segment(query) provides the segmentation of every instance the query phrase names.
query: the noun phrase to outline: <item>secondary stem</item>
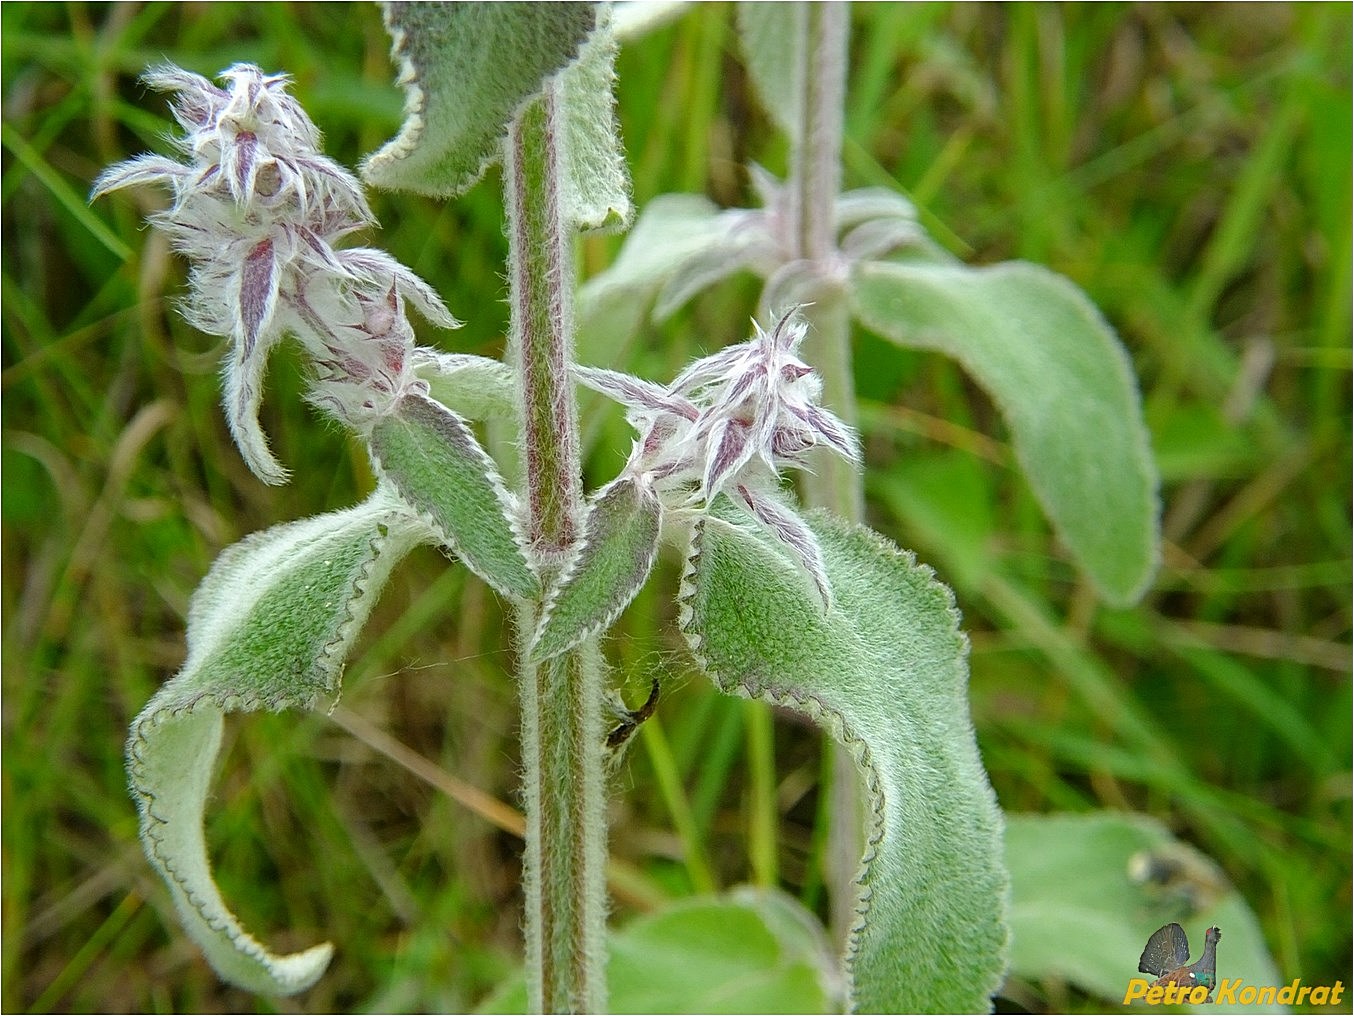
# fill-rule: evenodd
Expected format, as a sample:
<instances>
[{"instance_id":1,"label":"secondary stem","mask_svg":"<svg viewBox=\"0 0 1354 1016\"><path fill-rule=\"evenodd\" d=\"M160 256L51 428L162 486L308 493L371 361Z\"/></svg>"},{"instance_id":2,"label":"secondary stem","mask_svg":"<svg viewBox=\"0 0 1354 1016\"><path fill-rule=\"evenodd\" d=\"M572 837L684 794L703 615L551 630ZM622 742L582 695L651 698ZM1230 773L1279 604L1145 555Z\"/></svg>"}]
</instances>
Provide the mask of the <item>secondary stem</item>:
<instances>
[{"instance_id":1,"label":"secondary stem","mask_svg":"<svg viewBox=\"0 0 1354 1016\"><path fill-rule=\"evenodd\" d=\"M602 770L602 659L594 641L563 657L540 665L519 654L525 805L527 822L524 870L528 988L532 1010L539 1012L601 1012L605 1005L605 819ZM570 225L564 221L559 200L558 92L551 83L541 97L524 109L510 129L504 169L510 253L511 353L519 380L527 493L527 533L533 557L547 586L567 556L576 536L581 507L578 420L571 379L573 270ZM518 627L524 637L534 629L540 604L522 604Z\"/></svg>"},{"instance_id":2,"label":"secondary stem","mask_svg":"<svg viewBox=\"0 0 1354 1016\"><path fill-rule=\"evenodd\" d=\"M835 203L841 188L841 155L850 7L844 3L808 3L801 5L803 84L798 140L792 148L789 180L795 256L812 264L819 279L804 314L810 326L805 345L805 360L814 365L823 381L823 403L851 426L856 420L850 337L850 315L845 289L836 269ZM857 890L853 883L864 849L864 807L855 763L841 747L828 743L832 756L831 815L825 861L832 902L832 926L837 939L844 942L854 921ZM836 456L820 456L814 470L804 478L804 495L808 505L826 507L855 523L863 520L863 483L854 465Z\"/></svg>"},{"instance_id":3,"label":"secondary stem","mask_svg":"<svg viewBox=\"0 0 1354 1016\"><path fill-rule=\"evenodd\" d=\"M855 425L855 400L851 363L849 310L836 263L835 202L841 188L841 153L849 16L847 4L806 3L798 11L802 33L803 72L798 139L791 152L790 211L796 258L813 264L817 281L810 306L805 312L810 328L804 351L824 382L823 402L847 423ZM827 507L855 522L863 518L863 493L860 478L852 464L836 456L825 456L805 482L806 499L813 505Z\"/></svg>"}]
</instances>

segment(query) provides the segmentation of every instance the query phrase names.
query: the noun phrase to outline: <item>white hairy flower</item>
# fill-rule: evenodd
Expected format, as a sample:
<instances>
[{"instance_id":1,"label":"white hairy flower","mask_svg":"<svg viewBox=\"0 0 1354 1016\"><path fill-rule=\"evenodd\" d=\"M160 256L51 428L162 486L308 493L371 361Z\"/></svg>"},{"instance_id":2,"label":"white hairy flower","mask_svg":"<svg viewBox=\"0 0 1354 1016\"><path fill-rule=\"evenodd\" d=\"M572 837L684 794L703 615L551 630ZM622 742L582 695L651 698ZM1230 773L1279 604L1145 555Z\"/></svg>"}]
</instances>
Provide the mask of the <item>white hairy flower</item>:
<instances>
[{"instance_id":1,"label":"white hairy flower","mask_svg":"<svg viewBox=\"0 0 1354 1016\"><path fill-rule=\"evenodd\" d=\"M149 219L192 264L185 317L202 331L229 338L233 346L224 369L223 401L234 439L251 469L267 483L284 483L287 473L271 453L257 419L268 352L288 333L301 340L316 368L310 399L350 425L362 427L393 405L398 396L418 385L410 364L414 335L403 313L406 299L431 321L446 328L458 325L431 287L396 260L376 249L336 247L344 237L375 222L357 179L319 151L320 132L288 91L286 75L266 75L254 65L237 64L220 74L227 88L174 66L152 69L144 79L152 88L174 92L173 114L186 133L173 142L183 161L147 154L108 168L94 183L92 197L133 185L154 184L170 188L172 205Z\"/></svg>"},{"instance_id":2,"label":"white hairy flower","mask_svg":"<svg viewBox=\"0 0 1354 1016\"><path fill-rule=\"evenodd\" d=\"M861 459L855 432L820 404L821 380L796 354L808 328L795 315L796 309L784 314L768 334L754 321L754 337L694 362L666 387L615 371L583 367L574 368L579 382L614 399L627 407L627 418L639 434L624 472L654 489L667 508L685 509L708 504L722 491L729 494L791 549L827 600L826 577L816 539L801 518L776 494L779 471L787 467L806 468L808 450L821 445L855 463Z\"/></svg>"}]
</instances>

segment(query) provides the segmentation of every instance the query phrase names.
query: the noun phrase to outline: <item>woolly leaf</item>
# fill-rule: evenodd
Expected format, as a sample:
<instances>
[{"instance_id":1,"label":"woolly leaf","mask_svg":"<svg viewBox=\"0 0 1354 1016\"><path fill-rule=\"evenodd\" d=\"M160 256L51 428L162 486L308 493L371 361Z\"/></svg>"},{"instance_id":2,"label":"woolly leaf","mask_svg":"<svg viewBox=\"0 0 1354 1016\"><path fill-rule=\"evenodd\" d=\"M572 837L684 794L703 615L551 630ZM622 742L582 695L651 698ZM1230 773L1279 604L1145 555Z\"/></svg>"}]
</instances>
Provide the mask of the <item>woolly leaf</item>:
<instances>
[{"instance_id":1,"label":"woolly leaf","mask_svg":"<svg viewBox=\"0 0 1354 1016\"><path fill-rule=\"evenodd\" d=\"M1131 977L1142 977L1136 963L1150 935L1167 922L1183 924L1196 957L1202 948L1204 929L1215 924L1222 930L1217 967L1219 978L1251 985L1283 984L1252 909L1211 860L1185 843L1174 840L1167 829L1149 816L1127 813L1103 812L1086 814L1010 815L1006 831L1006 856L1011 875L1012 974L1033 982L1064 981L1120 1005ZM1185 1007L1200 1012L1254 1011L1255 1005L1228 1004L1220 997L1211 1005Z\"/></svg>"},{"instance_id":2,"label":"woolly leaf","mask_svg":"<svg viewBox=\"0 0 1354 1016\"><path fill-rule=\"evenodd\" d=\"M530 652L535 659L542 660L564 653L594 633L608 629L644 584L656 559L661 519L661 505L651 486L624 475L600 491L589 508L581 544L548 596Z\"/></svg>"},{"instance_id":3,"label":"woolly leaf","mask_svg":"<svg viewBox=\"0 0 1354 1016\"><path fill-rule=\"evenodd\" d=\"M131 792L139 807L141 836L148 858L166 881L185 928L223 979L249 990L270 995L294 994L310 986L323 972L334 950L328 942L291 955L276 956L248 934L227 907L211 876L204 835L203 812L222 733L224 712L313 706L320 698L336 696L346 656L393 566L411 547L433 535L384 487L358 507L272 528L244 539L222 553L192 599L188 621L188 655L182 671L160 689L132 725L126 753Z\"/></svg>"},{"instance_id":4,"label":"woolly leaf","mask_svg":"<svg viewBox=\"0 0 1354 1016\"><path fill-rule=\"evenodd\" d=\"M560 75L564 136L561 151L561 198L566 219L578 229L619 229L628 225L634 213L630 198L630 181L616 116L613 88L617 43L611 29L609 7L603 7L597 28L585 44L578 59Z\"/></svg>"},{"instance_id":5,"label":"woolly leaf","mask_svg":"<svg viewBox=\"0 0 1354 1016\"><path fill-rule=\"evenodd\" d=\"M696 523L679 601L681 628L701 666L721 690L799 710L830 730L852 755L863 775L869 800L868 849L857 882L859 920L847 946L853 1008L875 1012L986 1011L1004 972L1007 936L1004 920L1006 877L1001 858L1001 819L977 751L966 699L966 640L959 631L952 596L925 566L872 532L817 512L807 516L822 552L833 597L829 610L816 598L769 532L737 521L727 501L716 501L715 513Z\"/></svg>"},{"instance_id":6,"label":"woolly leaf","mask_svg":"<svg viewBox=\"0 0 1354 1016\"><path fill-rule=\"evenodd\" d=\"M466 191L501 155L501 145L511 120L524 103L539 93L545 81L572 62L595 25L597 4L564 2L546 4L409 2L385 4L385 22L392 39L392 57L400 68L398 83L406 90L405 121L399 135L367 159L361 171L367 182L378 187L408 190L436 197L454 197Z\"/></svg>"},{"instance_id":7,"label":"woolly leaf","mask_svg":"<svg viewBox=\"0 0 1354 1016\"><path fill-rule=\"evenodd\" d=\"M737 5L738 27L746 67L766 111L792 142L801 141L806 65L804 49L808 33L808 5L803 3L748 3Z\"/></svg>"},{"instance_id":8,"label":"woolly leaf","mask_svg":"<svg viewBox=\"0 0 1354 1016\"><path fill-rule=\"evenodd\" d=\"M516 386L511 369L500 360L469 354L446 353L424 347L417 347L413 352L412 365L418 377L429 385L430 393L434 398L467 419L475 420L516 418Z\"/></svg>"},{"instance_id":9,"label":"woolly leaf","mask_svg":"<svg viewBox=\"0 0 1354 1016\"><path fill-rule=\"evenodd\" d=\"M856 314L865 325L903 346L940 351L956 359L986 389L1005 417L1018 459L1059 536L1108 601L1126 605L1141 596L1155 571L1158 551L1158 482L1136 384L1127 356L1113 332L1084 294L1066 279L1032 263L1014 262L985 268L915 263L861 263L854 268L852 287Z\"/></svg>"},{"instance_id":10,"label":"woolly leaf","mask_svg":"<svg viewBox=\"0 0 1354 1016\"><path fill-rule=\"evenodd\" d=\"M821 924L798 901L777 891L741 887L723 896L687 898L638 918L608 937L607 1006L612 1013L840 1013L842 1004L835 960ZM478 1009L482 1013L524 1013L529 1011L524 976L518 971Z\"/></svg>"},{"instance_id":11,"label":"woolly leaf","mask_svg":"<svg viewBox=\"0 0 1354 1016\"><path fill-rule=\"evenodd\" d=\"M649 201L628 235L614 264L586 283L577 297L580 343L589 343L593 334L622 334L627 338L639 329L652 302L667 285L654 316L661 320L698 289L750 264L757 255L763 233L755 212L724 212L701 195L668 194Z\"/></svg>"},{"instance_id":12,"label":"woolly leaf","mask_svg":"<svg viewBox=\"0 0 1354 1016\"><path fill-rule=\"evenodd\" d=\"M463 420L448 408L416 392L401 397L394 413L379 420L370 435L370 451L379 474L387 478L403 499L425 516L448 550L455 553L477 574L504 595L528 600L538 594L539 584L526 559L514 528L514 506L494 464Z\"/></svg>"}]
</instances>

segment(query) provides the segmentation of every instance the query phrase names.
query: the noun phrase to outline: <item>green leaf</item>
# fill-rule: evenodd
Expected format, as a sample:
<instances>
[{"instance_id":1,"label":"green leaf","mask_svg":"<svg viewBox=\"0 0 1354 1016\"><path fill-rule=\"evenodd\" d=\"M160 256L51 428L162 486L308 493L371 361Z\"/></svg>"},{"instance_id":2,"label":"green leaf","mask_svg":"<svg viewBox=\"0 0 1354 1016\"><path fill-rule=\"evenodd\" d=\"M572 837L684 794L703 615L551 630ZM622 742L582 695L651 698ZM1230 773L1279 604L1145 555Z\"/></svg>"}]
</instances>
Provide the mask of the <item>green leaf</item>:
<instances>
[{"instance_id":1,"label":"green leaf","mask_svg":"<svg viewBox=\"0 0 1354 1016\"><path fill-rule=\"evenodd\" d=\"M410 2L385 4L385 22L392 39L392 58L400 68L399 83L406 89L405 121L399 135L365 161L361 174L371 185L441 197L456 197L475 183L489 166L499 160L509 124L522 105L540 92L545 81L572 62L596 24L596 3L560 2L547 4Z\"/></svg>"},{"instance_id":2,"label":"green leaf","mask_svg":"<svg viewBox=\"0 0 1354 1016\"><path fill-rule=\"evenodd\" d=\"M529 600L539 594L539 583L527 561L514 527L515 509L491 458L485 453L465 422L448 408L418 393L404 395L393 413L377 422L370 437L370 450L378 473L388 479L403 499L421 513L438 534L445 546L461 558L475 573L506 596Z\"/></svg>"},{"instance_id":3,"label":"green leaf","mask_svg":"<svg viewBox=\"0 0 1354 1016\"><path fill-rule=\"evenodd\" d=\"M560 75L564 137L561 149L560 186L565 219L580 230L619 229L628 226L634 213L630 197L630 180L615 110L614 87L614 65L618 48L611 26L610 7L605 5L598 17L598 26L583 47L578 59Z\"/></svg>"},{"instance_id":4,"label":"green leaf","mask_svg":"<svg viewBox=\"0 0 1354 1016\"><path fill-rule=\"evenodd\" d=\"M471 354L450 354L423 347L416 347L411 363L418 377L428 384L432 397L465 418L472 420L501 419L515 419L517 411L516 383L511 369L503 361Z\"/></svg>"},{"instance_id":5,"label":"green leaf","mask_svg":"<svg viewBox=\"0 0 1354 1016\"><path fill-rule=\"evenodd\" d=\"M622 476L601 490L589 508L581 543L548 596L530 651L534 660L544 660L567 652L592 634L608 629L643 586L656 560L662 514L660 501L651 487L632 478Z\"/></svg>"},{"instance_id":6,"label":"green leaf","mask_svg":"<svg viewBox=\"0 0 1354 1016\"><path fill-rule=\"evenodd\" d=\"M617 362L621 348L638 332L653 307L653 319L661 321L702 288L745 268L767 272L774 266L764 258L765 232L758 222L759 212L724 211L700 195L666 194L650 200L637 219L614 263L582 286L576 298L579 346L583 354L602 364Z\"/></svg>"},{"instance_id":7,"label":"green leaf","mask_svg":"<svg viewBox=\"0 0 1354 1016\"><path fill-rule=\"evenodd\" d=\"M679 601L681 628L702 667L722 690L796 709L828 728L851 752L864 777L869 803L868 851L858 880L860 921L847 946L853 1008L874 1012L987 1011L1006 966L1005 875L1001 855L1001 819L977 751L967 705L967 646L949 590L913 558L872 532L818 512L807 517L821 547L834 602L826 614L774 539L752 524L738 525L728 501L719 501L716 513L697 522Z\"/></svg>"},{"instance_id":8,"label":"green leaf","mask_svg":"<svg viewBox=\"0 0 1354 1016\"><path fill-rule=\"evenodd\" d=\"M737 6L739 36L744 54L744 62L765 110L793 143L801 140L807 59L804 51L808 34L808 18L807 3L745 3Z\"/></svg>"},{"instance_id":9,"label":"green leaf","mask_svg":"<svg viewBox=\"0 0 1354 1016\"><path fill-rule=\"evenodd\" d=\"M1157 565L1159 526L1158 482L1136 383L1127 356L1108 325L1081 291L1064 278L1033 264L1014 262L983 268L930 263L864 263L854 267L852 285L856 315L866 326L905 347L937 350L956 359L987 391L1006 418L1018 458L1035 493L1063 542L1109 602L1123 606L1136 600L1148 586Z\"/></svg>"},{"instance_id":10,"label":"green leaf","mask_svg":"<svg viewBox=\"0 0 1354 1016\"><path fill-rule=\"evenodd\" d=\"M291 955L275 956L246 932L226 906L211 876L204 835L203 811L221 739L224 712L307 708L337 693L347 652L368 616L391 569L409 549L433 536L389 490L380 487L368 501L354 508L280 526L253 535L223 551L192 599L188 621L188 654L183 669L156 694L131 726L126 755L131 791L140 811L142 841L149 859L166 881L185 927L222 978L250 991L283 996L304 990L322 974L334 949L327 943Z\"/></svg>"},{"instance_id":11,"label":"green leaf","mask_svg":"<svg viewBox=\"0 0 1354 1016\"><path fill-rule=\"evenodd\" d=\"M1158 821L1140 814L1104 812L1080 815L1008 815L1005 852L1011 876L1012 973L1031 981L1063 980L1117 1005L1122 1003L1130 978L1139 977L1138 960L1149 936L1167 922L1182 923L1197 959L1205 929L1214 924L1222 930L1217 965L1219 979L1241 978L1248 985L1283 985L1266 947L1259 923L1242 897L1208 858L1172 837ZM1254 1011L1255 1007L1213 1004L1185 1009L1204 1012Z\"/></svg>"},{"instance_id":12,"label":"green leaf","mask_svg":"<svg viewBox=\"0 0 1354 1016\"><path fill-rule=\"evenodd\" d=\"M720 898L690 898L638 919L610 936L607 972L609 1011L616 1013L824 1013L840 1011L833 960L824 932L816 919L794 900L778 892L744 888ZM489 999L479 1011L487 1013L522 1013L527 1011L526 987L520 973Z\"/></svg>"}]
</instances>

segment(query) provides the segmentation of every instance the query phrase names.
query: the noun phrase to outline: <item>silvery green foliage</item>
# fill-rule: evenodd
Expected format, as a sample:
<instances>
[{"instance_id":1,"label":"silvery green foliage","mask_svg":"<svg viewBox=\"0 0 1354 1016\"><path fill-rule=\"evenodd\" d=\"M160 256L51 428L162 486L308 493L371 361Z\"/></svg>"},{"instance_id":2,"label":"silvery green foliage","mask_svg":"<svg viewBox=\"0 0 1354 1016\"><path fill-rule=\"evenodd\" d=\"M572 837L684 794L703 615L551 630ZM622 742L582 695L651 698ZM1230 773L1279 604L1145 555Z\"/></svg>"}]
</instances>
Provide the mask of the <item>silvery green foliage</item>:
<instances>
[{"instance_id":1,"label":"silvery green foliage","mask_svg":"<svg viewBox=\"0 0 1354 1016\"><path fill-rule=\"evenodd\" d=\"M1127 356L1098 311L1070 281L1039 266L1019 261L978 269L953 264L859 262L851 286L855 313L866 326L903 346L940 351L956 359L989 393L1009 425L1017 458L1058 534L1108 601L1122 606L1136 602L1156 570L1159 514L1156 473L1136 385Z\"/></svg>"},{"instance_id":2,"label":"silvery green foliage","mask_svg":"<svg viewBox=\"0 0 1354 1016\"><path fill-rule=\"evenodd\" d=\"M441 539L444 547L461 558L479 576L509 598L527 599L536 595L540 587L522 549L523 538L515 531L514 522L519 513L514 499L507 491L492 460L479 445L465 421L444 405L419 393L409 393L371 429L370 448L375 467L409 505L414 507Z\"/></svg>"},{"instance_id":3,"label":"silvery green foliage","mask_svg":"<svg viewBox=\"0 0 1354 1016\"><path fill-rule=\"evenodd\" d=\"M844 1001L838 962L821 922L797 900L779 890L741 885L720 896L686 897L638 917L613 933L608 940L607 978L611 1011L618 1013L768 1013L785 1011L791 1004L798 1013L841 1013ZM530 1011L524 979L514 976L476 1009L481 1014L522 1014Z\"/></svg>"},{"instance_id":4,"label":"silvery green foliage","mask_svg":"<svg viewBox=\"0 0 1354 1016\"><path fill-rule=\"evenodd\" d=\"M434 385L470 414L499 412L505 367L482 359L417 348L404 310L408 301L441 326L457 324L428 285L382 250L336 246L373 220L356 179L318 152L319 132L286 89L288 79L242 63L223 73L226 89L179 68L163 67L147 75L149 85L177 93L173 114L188 133L175 141L184 162L149 154L108 169L95 184L93 196L140 183L169 186L173 203L151 220L193 264L186 310L191 323L233 342L224 380L226 412L238 445L249 466L266 482L283 482L286 472L271 454L256 419L268 351L289 333L299 339L312 364L308 398L366 439L382 482L368 501L355 508L269 529L225 550L196 594L189 614L189 661L134 721L128 747L128 768L147 855L168 884L185 926L224 979L265 994L301 991L321 974L333 950L326 944L293 956L275 957L240 927L212 882L204 840L203 811L225 712L309 707L336 692L347 652L394 563L417 542L440 544L512 599L536 596L540 587L518 540L516 505L462 417L428 396Z\"/></svg>"},{"instance_id":5,"label":"silvery green foliage","mask_svg":"<svg viewBox=\"0 0 1354 1016\"><path fill-rule=\"evenodd\" d=\"M589 637L611 626L645 583L657 556L662 510L655 488L636 477L622 475L597 492L589 504L580 542L549 593L530 647L530 656L541 661L568 651Z\"/></svg>"},{"instance_id":6,"label":"silvery green foliage","mask_svg":"<svg viewBox=\"0 0 1354 1016\"><path fill-rule=\"evenodd\" d=\"M596 23L596 4L566 1L535 7L524 4L445 4L433 2L384 3L385 24L392 39L392 59L399 68L398 84L406 91L404 122L399 135L366 160L362 176L374 186L417 192L440 197L455 197L471 187L500 157L506 129L518 109L541 91L542 82L572 61Z\"/></svg>"},{"instance_id":7,"label":"silvery green foliage","mask_svg":"<svg viewBox=\"0 0 1354 1016\"><path fill-rule=\"evenodd\" d=\"M364 163L363 178L375 186L445 197L461 195L501 158L503 140L514 115L552 80L559 82L566 119L562 125L561 201L568 220L581 229L622 226L632 218L629 183L614 112L613 69L616 48L605 5L571 2L543 4L385 3L385 21L393 40L392 57L401 68L398 82L406 92L405 120L400 134Z\"/></svg>"},{"instance_id":8,"label":"silvery green foliage","mask_svg":"<svg viewBox=\"0 0 1354 1016\"><path fill-rule=\"evenodd\" d=\"M875 533L816 510L807 523L820 549L832 598L828 610L802 582L784 547L722 499L695 524L679 599L681 628L701 666L721 690L800 711L827 729L852 755L864 778L868 803L867 852L857 879L857 921L847 945L850 1007L865 1012L985 1012L1001 979L1007 946L1000 814L977 751L967 705L967 641L960 631L952 594L923 566Z\"/></svg>"},{"instance_id":9,"label":"silvery green foliage","mask_svg":"<svg viewBox=\"0 0 1354 1016\"><path fill-rule=\"evenodd\" d=\"M388 410L406 392L424 387L409 367L415 341L404 311L406 300L438 326L458 325L428 284L383 251L337 244L374 221L357 180L318 150L319 131L288 91L286 75L266 75L254 65L237 64L222 73L226 88L177 67L163 66L146 73L147 85L176 94L172 113L187 133L173 141L184 161L147 154L107 169L94 184L92 198L124 187L149 184L170 188L172 205L150 219L193 264L184 314L198 329L230 339L233 347L224 371L223 399L232 434L249 467L266 483L285 483L287 472L271 453L257 420L268 354L288 333L300 340L315 369L310 398L346 424L361 428Z\"/></svg>"},{"instance_id":10,"label":"silvery green foliage","mask_svg":"<svg viewBox=\"0 0 1354 1016\"><path fill-rule=\"evenodd\" d=\"M1189 844L1178 840L1156 819L1129 811L1048 815L1008 814L1004 849L1011 876L1012 974L1030 982L1062 981L1117 1005L1122 1002L1128 977L1149 936L1168 921L1183 922L1191 932L1215 925L1226 932L1219 964L1226 977L1257 985L1283 983L1254 912L1216 864ZM1228 1011L1228 1006L1209 1004L1185 1009L1200 1012ZM1230 1011L1243 1012L1255 1007L1235 1006Z\"/></svg>"},{"instance_id":11,"label":"silvery green foliage","mask_svg":"<svg viewBox=\"0 0 1354 1016\"><path fill-rule=\"evenodd\" d=\"M743 270L764 278L763 309L799 301L828 271L845 290L857 321L903 346L941 351L959 361L992 396L1011 429L1018 458L1066 548L1108 602L1131 603L1145 591L1157 564L1157 476L1136 385L1125 352L1110 327L1073 283L1047 270L1019 262L977 269L958 264L927 236L907 199L879 187L846 192L835 201L837 246L828 265L809 264L792 257L786 188L755 166L752 174L764 208L719 210L702 196L666 195L652 201L640 216L613 266L589 281L579 294L580 317L588 326L638 331L647 313L661 321L703 288Z\"/></svg>"},{"instance_id":12,"label":"silvery green foliage","mask_svg":"<svg viewBox=\"0 0 1354 1016\"><path fill-rule=\"evenodd\" d=\"M230 912L212 879L204 835L203 814L227 712L308 708L337 696L346 656L393 566L417 543L435 542L434 534L385 486L360 506L259 532L223 551L194 595L188 618L188 655L181 672L159 690L132 725L127 748L129 783L141 815L141 836L147 855L168 885L184 925L223 979L254 992L285 996L305 989L322 974L334 950L326 943L292 955L276 956L246 932Z\"/></svg>"}]
</instances>

